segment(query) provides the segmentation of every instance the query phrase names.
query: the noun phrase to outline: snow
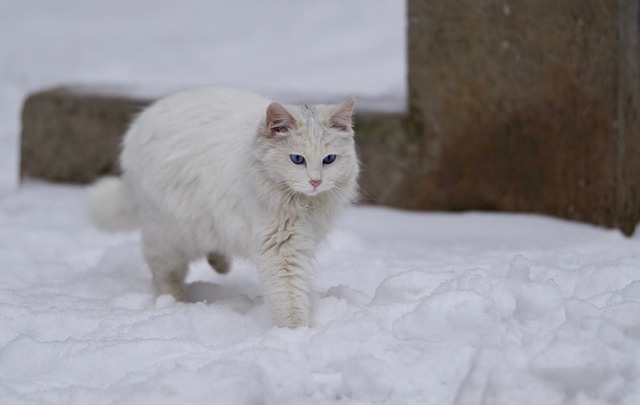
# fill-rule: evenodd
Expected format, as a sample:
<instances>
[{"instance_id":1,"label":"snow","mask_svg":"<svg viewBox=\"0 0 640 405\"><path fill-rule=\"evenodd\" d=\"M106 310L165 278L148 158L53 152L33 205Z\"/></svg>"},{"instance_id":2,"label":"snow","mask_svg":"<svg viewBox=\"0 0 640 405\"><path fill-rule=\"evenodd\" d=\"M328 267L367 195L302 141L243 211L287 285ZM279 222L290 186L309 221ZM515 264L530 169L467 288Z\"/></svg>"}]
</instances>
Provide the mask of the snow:
<instances>
[{"instance_id":1,"label":"snow","mask_svg":"<svg viewBox=\"0 0 640 405\"><path fill-rule=\"evenodd\" d=\"M627 239L618 232L534 215L413 213L374 207L352 207L319 251L313 292L313 326L296 330L273 328L263 301L259 281L250 263L237 262L229 275L217 275L203 261L195 264L189 277L188 303L178 303L168 296L153 297L150 276L139 252L139 234L104 234L92 228L84 208L85 188L30 182L0 200L0 256L2 263L0 302L0 396L10 403L81 403L104 404L188 403L280 404L284 403L495 404L637 404L640 399L640 250L637 239Z\"/></svg>"},{"instance_id":2,"label":"snow","mask_svg":"<svg viewBox=\"0 0 640 405\"><path fill-rule=\"evenodd\" d=\"M358 93L380 107L402 108L404 67L400 67L404 5L391 2L189 2L193 15L187 15L180 2L117 1L101 4L76 0L27 2L4 0L0 14L0 160L3 187L0 196L0 402L4 404L374 404L640 404L640 248L637 237L628 239L616 231L535 215L473 213L455 214L406 212L378 207L350 208L318 253L313 289L313 325L295 330L274 328L264 304L258 278L250 263L236 262L229 275L215 274L204 261L193 264L188 280L188 304L152 295L150 274L139 252L139 234L103 234L91 226L85 210L85 187L28 181L15 188L18 114L21 101L30 90L66 82L134 86L153 91L213 81L234 83L258 90L323 98ZM279 38L299 59L279 58L272 65L259 62ZM242 29L253 25L264 36ZM282 17L290 17L292 28L282 23ZM224 34L225 42L210 41Z\"/></svg>"}]
</instances>

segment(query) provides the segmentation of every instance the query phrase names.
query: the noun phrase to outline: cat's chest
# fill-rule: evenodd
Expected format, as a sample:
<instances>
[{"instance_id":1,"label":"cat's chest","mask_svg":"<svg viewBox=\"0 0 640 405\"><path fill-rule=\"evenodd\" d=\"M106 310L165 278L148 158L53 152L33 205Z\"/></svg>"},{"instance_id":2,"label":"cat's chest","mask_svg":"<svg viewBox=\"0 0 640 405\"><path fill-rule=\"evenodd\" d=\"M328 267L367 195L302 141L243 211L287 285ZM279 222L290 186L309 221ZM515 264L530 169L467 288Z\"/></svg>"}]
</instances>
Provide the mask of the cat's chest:
<instances>
[{"instance_id":1,"label":"cat's chest","mask_svg":"<svg viewBox=\"0 0 640 405\"><path fill-rule=\"evenodd\" d=\"M266 235L274 235L278 236L295 234L302 235L313 245L324 238L331 222L330 218L326 218L326 212L317 207L301 206L266 206L259 197L249 192L244 193L240 192L225 195L212 200L206 213L192 224L198 230L194 236L198 239L200 247L203 251L213 250L217 249L231 255L249 258L255 257Z\"/></svg>"}]
</instances>

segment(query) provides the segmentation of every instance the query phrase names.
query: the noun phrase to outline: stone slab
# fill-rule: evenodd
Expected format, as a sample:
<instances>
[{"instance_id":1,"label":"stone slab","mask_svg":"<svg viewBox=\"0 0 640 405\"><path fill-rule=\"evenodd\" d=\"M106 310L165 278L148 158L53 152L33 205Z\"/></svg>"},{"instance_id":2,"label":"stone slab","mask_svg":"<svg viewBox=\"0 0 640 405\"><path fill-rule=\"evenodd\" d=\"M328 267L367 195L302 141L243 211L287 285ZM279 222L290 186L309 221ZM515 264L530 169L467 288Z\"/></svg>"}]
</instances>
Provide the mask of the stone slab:
<instances>
[{"instance_id":1,"label":"stone slab","mask_svg":"<svg viewBox=\"0 0 640 405\"><path fill-rule=\"evenodd\" d=\"M124 98L116 95L78 91L78 92L62 87L29 95L24 104L22 114L22 123L20 169L21 177L30 177L63 182L85 183L93 181L98 177L116 171L121 138L130 120L150 102L145 99Z\"/></svg>"}]
</instances>

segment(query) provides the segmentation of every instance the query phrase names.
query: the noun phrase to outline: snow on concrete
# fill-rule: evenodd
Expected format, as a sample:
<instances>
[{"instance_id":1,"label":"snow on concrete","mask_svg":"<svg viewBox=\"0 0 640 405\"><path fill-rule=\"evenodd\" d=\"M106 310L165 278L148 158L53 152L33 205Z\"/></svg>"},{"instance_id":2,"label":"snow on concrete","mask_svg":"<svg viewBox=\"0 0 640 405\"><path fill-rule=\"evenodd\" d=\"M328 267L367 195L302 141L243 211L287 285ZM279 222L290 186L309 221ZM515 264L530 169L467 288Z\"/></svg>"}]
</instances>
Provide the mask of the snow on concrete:
<instances>
[{"instance_id":1,"label":"snow on concrete","mask_svg":"<svg viewBox=\"0 0 640 405\"><path fill-rule=\"evenodd\" d=\"M85 188L30 182L15 190L19 106L29 91L66 82L142 88L147 91L216 83L233 84L274 95L295 94L321 99L355 93L379 108L401 108L404 95L404 4L392 1L187 1L116 0L102 3L79 0L5 0L0 3L0 305L0 404L375 404L627 404L640 404L640 248L638 238L626 239L618 232L539 216L471 213L467 214L410 213L381 208L359 207L349 210L319 252L313 288L313 326L294 330L272 328L255 271L248 263L236 262L229 276L217 275L203 261L194 265L189 276L188 303L177 303L167 296L153 297L149 272L140 255L138 234L104 235L90 226L84 206Z\"/></svg>"}]
</instances>

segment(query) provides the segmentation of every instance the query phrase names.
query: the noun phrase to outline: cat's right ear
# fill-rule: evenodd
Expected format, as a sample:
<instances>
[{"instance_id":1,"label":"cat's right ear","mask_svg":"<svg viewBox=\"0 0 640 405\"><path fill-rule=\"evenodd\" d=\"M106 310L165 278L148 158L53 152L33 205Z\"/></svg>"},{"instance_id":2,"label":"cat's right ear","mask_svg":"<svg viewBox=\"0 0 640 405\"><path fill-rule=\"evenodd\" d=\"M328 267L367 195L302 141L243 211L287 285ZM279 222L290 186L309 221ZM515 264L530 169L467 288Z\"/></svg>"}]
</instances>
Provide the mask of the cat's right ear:
<instances>
[{"instance_id":1,"label":"cat's right ear","mask_svg":"<svg viewBox=\"0 0 640 405\"><path fill-rule=\"evenodd\" d=\"M267 131L266 135L269 137L279 136L283 136L296 127L296 122L294 118L284 106L278 103L274 102L267 107L266 114L266 127Z\"/></svg>"},{"instance_id":2,"label":"cat's right ear","mask_svg":"<svg viewBox=\"0 0 640 405\"><path fill-rule=\"evenodd\" d=\"M330 126L340 131L347 132L351 129L353 124L352 120L353 110L355 103L355 98L351 97L346 102L339 106L333 115L330 120Z\"/></svg>"}]
</instances>

